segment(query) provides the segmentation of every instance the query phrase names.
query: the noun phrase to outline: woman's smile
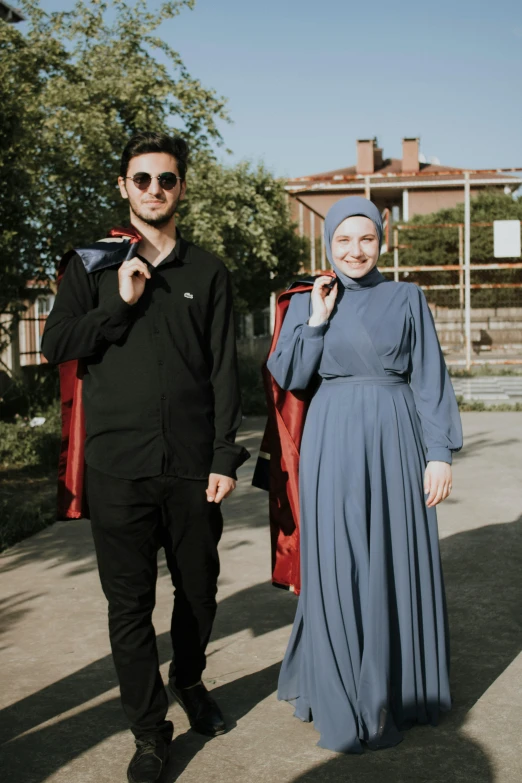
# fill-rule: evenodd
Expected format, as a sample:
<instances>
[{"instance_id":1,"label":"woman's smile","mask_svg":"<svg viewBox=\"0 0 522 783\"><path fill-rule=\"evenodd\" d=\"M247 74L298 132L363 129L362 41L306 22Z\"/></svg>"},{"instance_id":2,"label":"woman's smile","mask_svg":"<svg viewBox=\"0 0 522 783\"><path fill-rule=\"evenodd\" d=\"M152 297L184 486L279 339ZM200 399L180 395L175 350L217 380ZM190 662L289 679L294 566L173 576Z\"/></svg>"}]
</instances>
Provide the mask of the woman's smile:
<instances>
[{"instance_id":1,"label":"woman's smile","mask_svg":"<svg viewBox=\"0 0 522 783\"><path fill-rule=\"evenodd\" d=\"M374 224L370 219L364 216L351 216L340 223L334 233L331 248L334 263L338 264L340 271L351 277L361 278L370 272L376 264L379 256L379 241Z\"/></svg>"}]
</instances>

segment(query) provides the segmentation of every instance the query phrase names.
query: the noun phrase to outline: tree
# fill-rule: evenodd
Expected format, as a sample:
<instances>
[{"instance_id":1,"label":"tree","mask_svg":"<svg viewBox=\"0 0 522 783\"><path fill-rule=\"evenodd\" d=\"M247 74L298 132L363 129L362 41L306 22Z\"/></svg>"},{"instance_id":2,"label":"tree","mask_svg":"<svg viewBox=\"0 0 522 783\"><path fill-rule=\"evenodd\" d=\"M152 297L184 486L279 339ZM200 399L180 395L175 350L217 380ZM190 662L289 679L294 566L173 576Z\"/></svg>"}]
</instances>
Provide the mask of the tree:
<instances>
[{"instance_id":1,"label":"tree","mask_svg":"<svg viewBox=\"0 0 522 783\"><path fill-rule=\"evenodd\" d=\"M70 13L44 14L34 0L22 4L31 27L25 37L16 27L0 21L0 99L3 111L0 126L0 165L5 185L0 192L0 313L17 313L23 309L23 291L28 280L53 275L55 260L75 242L84 243L104 233L109 224L120 221L124 213L115 185L119 154L129 135L141 126L165 129L171 114L196 149L208 146L210 140L221 141L214 119L225 116L223 101L190 77L177 54L151 34L159 22L194 4L189 0L163 3L157 15L148 14L144 1L131 5L118 1L111 4L116 16L110 25L104 20L108 4L92 0L78 1ZM160 50L168 65L162 65L153 58L154 50ZM10 336L3 332L0 338L0 351Z\"/></svg>"},{"instance_id":2,"label":"tree","mask_svg":"<svg viewBox=\"0 0 522 783\"><path fill-rule=\"evenodd\" d=\"M304 261L306 248L304 240L299 237L291 220L283 183L277 180L261 165L254 167L245 162L230 168L220 165L208 155L200 155L189 173L187 199L181 206L183 230L194 242L225 259L231 272L235 293L236 310L243 312L267 307L269 293L282 288L297 274Z\"/></svg>"},{"instance_id":3,"label":"tree","mask_svg":"<svg viewBox=\"0 0 522 783\"><path fill-rule=\"evenodd\" d=\"M7 185L0 193L0 245L3 259L0 268L0 313L14 307L26 280L53 275L56 261L68 248L103 236L110 225L127 221L128 213L116 187L120 154L131 134L143 129L179 132L188 140L192 151L189 169L189 197L181 209L186 234L223 257L233 270L239 305L244 309L266 303L270 289L287 281L298 269L302 256L302 243L294 234L281 185L262 167L253 169L245 163L230 169L217 163L211 149L223 143L216 122L227 118L224 99L189 75L178 53L154 34L159 24L194 6L194 0L161 1L158 11L147 11L147 0L77 0L72 11L46 14L39 8L37 0L22 0L23 11L30 24L26 36L13 26L0 22L0 97L3 113L0 135L0 162Z\"/></svg>"},{"instance_id":4,"label":"tree","mask_svg":"<svg viewBox=\"0 0 522 783\"><path fill-rule=\"evenodd\" d=\"M399 232L399 244L407 246L400 249L400 266L459 264L459 227L438 228L437 224L464 223L464 203L454 207L426 215L416 215L408 223L413 226L426 226L426 230L417 229L409 231L405 229ZM470 200L471 223L490 223L495 220L522 219L522 200L518 200L497 190L486 190ZM522 306L522 289L476 289L471 291L472 307ZM471 226L471 263L493 263L500 260L493 257L493 226ZM458 283L459 272L411 272L407 279L422 285L430 285ZM472 282L493 283L520 282L520 270L506 270L494 271L484 270L475 273ZM428 294L431 302L457 308L460 300L458 290L433 291ZM383 256L383 265L393 266L393 256L391 252Z\"/></svg>"},{"instance_id":5,"label":"tree","mask_svg":"<svg viewBox=\"0 0 522 783\"><path fill-rule=\"evenodd\" d=\"M49 275L58 257L72 244L89 242L127 214L115 186L121 151L131 134L141 129L182 131L196 155L199 150L208 149L211 142L222 142L215 120L226 118L224 100L190 76L177 52L153 34L159 23L194 5L194 0L175 0L162 3L156 12L148 12L146 0L129 3L123 1L78 0L70 12L45 14L34 0L21 3L31 28L26 36L11 25L0 23L0 97L3 109L1 134L0 165L10 187L2 189L0 200L1 245L3 260L0 281L0 312L10 305L14 292L27 278ZM106 16L109 9L113 12L109 22Z\"/></svg>"}]
</instances>

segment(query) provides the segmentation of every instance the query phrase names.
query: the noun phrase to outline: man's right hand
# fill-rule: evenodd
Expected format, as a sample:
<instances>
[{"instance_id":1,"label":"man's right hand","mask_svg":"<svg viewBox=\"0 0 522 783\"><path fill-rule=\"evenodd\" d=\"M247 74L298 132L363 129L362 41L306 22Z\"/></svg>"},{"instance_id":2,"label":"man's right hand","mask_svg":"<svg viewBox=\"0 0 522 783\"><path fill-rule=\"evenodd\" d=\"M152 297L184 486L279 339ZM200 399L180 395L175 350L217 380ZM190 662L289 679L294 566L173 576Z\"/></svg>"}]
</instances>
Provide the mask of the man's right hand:
<instances>
[{"instance_id":1,"label":"man's right hand","mask_svg":"<svg viewBox=\"0 0 522 783\"><path fill-rule=\"evenodd\" d=\"M146 280L151 278L151 274L146 264L138 258L133 258L122 263L118 271L119 287L119 292L122 299L130 305L134 305L142 295L145 288Z\"/></svg>"}]
</instances>

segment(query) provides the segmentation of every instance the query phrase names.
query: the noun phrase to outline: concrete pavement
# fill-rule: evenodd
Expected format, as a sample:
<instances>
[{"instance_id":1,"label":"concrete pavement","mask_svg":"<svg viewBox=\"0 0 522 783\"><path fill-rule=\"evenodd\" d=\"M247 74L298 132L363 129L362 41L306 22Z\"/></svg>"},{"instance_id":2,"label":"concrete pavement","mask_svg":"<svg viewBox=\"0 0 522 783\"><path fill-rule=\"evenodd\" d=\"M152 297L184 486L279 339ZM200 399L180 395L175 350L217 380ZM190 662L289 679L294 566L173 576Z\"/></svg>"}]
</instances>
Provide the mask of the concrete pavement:
<instances>
[{"instance_id":1,"label":"concrete pavement","mask_svg":"<svg viewBox=\"0 0 522 783\"><path fill-rule=\"evenodd\" d=\"M413 728L397 748L352 758L317 748L314 727L294 720L290 706L275 699L277 676L295 610L295 596L269 586L269 547L265 493L249 487L254 458L242 470L237 492L226 504L218 614L210 647L206 680L224 709L231 731L210 741L191 732L181 708L172 704L170 714L177 727L165 783L345 783L518 783L522 778L522 642L521 625L522 569L520 563L522 534L521 499L522 413L466 413L463 418L467 445L455 461L453 495L440 509L439 518L452 636L454 709L437 728ZM98 580L87 521L57 524L8 551L0 560L0 743L0 778L7 783L121 783L134 746L120 707L106 628L106 606ZM161 562L155 620L163 676L168 668L171 592L168 572ZM246 419L242 431L242 440L254 455L259 445L261 420Z\"/></svg>"}]
</instances>

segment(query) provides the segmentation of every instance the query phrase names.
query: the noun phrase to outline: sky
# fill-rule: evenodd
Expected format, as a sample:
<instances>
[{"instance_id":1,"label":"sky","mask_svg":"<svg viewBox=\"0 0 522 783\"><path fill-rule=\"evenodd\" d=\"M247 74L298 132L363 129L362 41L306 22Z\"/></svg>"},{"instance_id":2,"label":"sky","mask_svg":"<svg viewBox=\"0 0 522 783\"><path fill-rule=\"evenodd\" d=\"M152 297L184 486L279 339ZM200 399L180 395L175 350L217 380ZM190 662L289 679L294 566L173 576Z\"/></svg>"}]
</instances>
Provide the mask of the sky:
<instances>
[{"instance_id":1,"label":"sky","mask_svg":"<svg viewBox=\"0 0 522 783\"><path fill-rule=\"evenodd\" d=\"M357 3L342 0L197 0L195 10L186 10L159 28L160 35L179 52L191 75L226 98L232 124L220 124L225 143L233 155L221 158L232 163L244 159L263 162L277 176L301 176L355 164L357 138L377 137L386 157L401 157L401 138L420 137L422 153L428 158L435 156L445 165L471 168L522 167L522 2L518 0L440 0L431 3L408 0L377 0ZM64 0L41 0L41 8L50 11L72 7ZM159 0L149 0L150 9L159 8Z\"/></svg>"}]
</instances>

